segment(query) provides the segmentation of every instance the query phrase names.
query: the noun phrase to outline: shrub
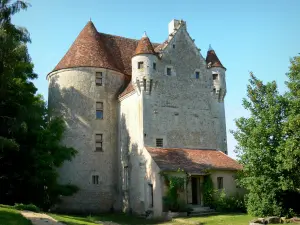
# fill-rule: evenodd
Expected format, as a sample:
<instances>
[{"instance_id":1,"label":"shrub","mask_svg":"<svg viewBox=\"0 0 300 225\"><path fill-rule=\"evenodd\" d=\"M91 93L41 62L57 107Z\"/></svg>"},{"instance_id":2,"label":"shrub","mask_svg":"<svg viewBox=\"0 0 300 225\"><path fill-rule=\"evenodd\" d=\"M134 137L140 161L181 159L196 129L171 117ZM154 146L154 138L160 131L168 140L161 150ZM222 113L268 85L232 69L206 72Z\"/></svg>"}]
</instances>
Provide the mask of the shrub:
<instances>
[{"instance_id":1,"label":"shrub","mask_svg":"<svg viewBox=\"0 0 300 225\"><path fill-rule=\"evenodd\" d=\"M218 191L220 190L215 190L214 193L214 195L212 207L221 212L246 212L246 210L244 198L238 195L234 196L227 196L224 190Z\"/></svg>"},{"instance_id":2,"label":"shrub","mask_svg":"<svg viewBox=\"0 0 300 225\"><path fill-rule=\"evenodd\" d=\"M36 206L33 204L24 204L20 203L22 204L15 204L14 207L15 209L20 210L26 210L36 212L40 212L40 209Z\"/></svg>"},{"instance_id":3,"label":"shrub","mask_svg":"<svg viewBox=\"0 0 300 225\"><path fill-rule=\"evenodd\" d=\"M210 176L206 176L204 177L203 188L203 197L204 205L207 206L211 206L209 207L213 206L214 197L214 193L213 184L212 180Z\"/></svg>"}]
</instances>

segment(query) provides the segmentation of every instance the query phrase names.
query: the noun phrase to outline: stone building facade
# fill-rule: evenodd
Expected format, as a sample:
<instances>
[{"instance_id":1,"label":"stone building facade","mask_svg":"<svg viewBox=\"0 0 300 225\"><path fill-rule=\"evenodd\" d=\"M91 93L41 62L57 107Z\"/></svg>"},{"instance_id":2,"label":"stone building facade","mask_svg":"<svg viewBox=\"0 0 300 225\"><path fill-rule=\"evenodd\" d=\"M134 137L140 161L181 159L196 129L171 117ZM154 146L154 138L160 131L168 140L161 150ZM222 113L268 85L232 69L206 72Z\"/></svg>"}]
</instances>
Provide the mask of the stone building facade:
<instances>
[{"instance_id":1,"label":"stone building facade","mask_svg":"<svg viewBox=\"0 0 300 225\"><path fill-rule=\"evenodd\" d=\"M242 167L235 161L227 156L226 131L224 100L226 93L225 68L221 63L214 50L210 48L205 59L187 31L186 21L172 20L169 24L169 35L166 41L161 44L152 44L146 34L139 40L130 39L98 32L92 22L88 22L64 57L47 77L49 84L49 105L53 116L60 116L64 118L67 127L63 143L78 150L76 157L71 162L66 162L60 170L60 182L76 184L81 190L73 196L64 198L59 207L63 210L86 212L98 212L112 209L134 212L140 214L150 211L155 217L161 216L164 190L161 173L177 171L180 167L192 181L186 189L186 199L188 204L203 204L201 197L201 185L204 176L211 174L217 187L222 177L222 188L231 193L235 192L234 173Z\"/></svg>"}]
</instances>

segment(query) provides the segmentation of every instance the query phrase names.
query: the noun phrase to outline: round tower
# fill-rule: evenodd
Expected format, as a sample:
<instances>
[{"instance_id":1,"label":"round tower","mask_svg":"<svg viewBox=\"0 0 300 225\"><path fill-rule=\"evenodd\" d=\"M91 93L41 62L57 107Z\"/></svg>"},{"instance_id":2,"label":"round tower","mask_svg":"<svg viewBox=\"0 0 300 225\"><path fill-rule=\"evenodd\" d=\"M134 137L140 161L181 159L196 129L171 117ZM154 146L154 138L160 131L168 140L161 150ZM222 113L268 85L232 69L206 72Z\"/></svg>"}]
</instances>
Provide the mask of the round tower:
<instances>
[{"instance_id":1,"label":"round tower","mask_svg":"<svg viewBox=\"0 0 300 225\"><path fill-rule=\"evenodd\" d=\"M222 151L227 154L227 144L226 125L226 121L224 104L224 100L226 93L226 81L225 76L226 68L222 64L217 56L215 52L210 45L207 54L206 61L208 70L211 75L212 87L211 94L212 92L211 112L215 122L217 149L218 150Z\"/></svg>"},{"instance_id":2,"label":"round tower","mask_svg":"<svg viewBox=\"0 0 300 225\"><path fill-rule=\"evenodd\" d=\"M134 56L132 58L132 82L134 86L138 92L143 91L146 93L150 94L152 90L153 82L152 76L156 73L157 69L157 56L150 41L145 32L143 36L140 40L136 49L135 52Z\"/></svg>"},{"instance_id":3,"label":"round tower","mask_svg":"<svg viewBox=\"0 0 300 225\"><path fill-rule=\"evenodd\" d=\"M75 148L78 152L74 159L65 163L59 170L59 182L63 184L73 184L79 187L79 191L75 195L68 197L64 197L58 209L62 210L82 212L97 212L106 211L115 206L117 193L116 195L118 180L117 161L117 138L118 134L117 129L118 123L116 96L124 82L124 76L119 70L111 55L102 41L100 32L99 34L92 22L88 22L68 51L52 72L48 74L47 79L49 83L49 107L53 115L60 116L65 120L66 129L62 143L67 146Z\"/></svg>"}]
</instances>

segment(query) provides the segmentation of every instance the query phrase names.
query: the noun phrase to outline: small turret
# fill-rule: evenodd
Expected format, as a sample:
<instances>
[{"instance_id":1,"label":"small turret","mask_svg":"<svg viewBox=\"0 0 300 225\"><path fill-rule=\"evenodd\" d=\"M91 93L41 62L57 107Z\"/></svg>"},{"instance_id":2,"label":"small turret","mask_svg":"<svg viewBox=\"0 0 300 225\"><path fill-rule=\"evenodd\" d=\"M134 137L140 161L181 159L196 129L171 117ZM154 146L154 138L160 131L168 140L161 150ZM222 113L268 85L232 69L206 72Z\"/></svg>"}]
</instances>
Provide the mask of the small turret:
<instances>
[{"instance_id":1,"label":"small turret","mask_svg":"<svg viewBox=\"0 0 300 225\"><path fill-rule=\"evenodd\" d=\"M140 40L136 49L135 52L134 56L132 58L132 82L134 86L139 92L142 91L147 92L145 93L150 94L152 90L153 83L152 76L156 71L157 56L151 43L149 38L148 37L145 32L143 36Z\"/></svg>"},{"instance_id":2,"label":"small turret","mask_svg":"<svg viewBox=\"0 0 300 225\"><path fill-rule=\"evenodd\" d=\"M212 78L213 82L213 88L212 92L215 97L219 102L223 102L226 94L226 86L225 75L226 69L222 64L210 44L207 54L206 58L207 68L211 73Z\"/></svg>"}]
</instances>

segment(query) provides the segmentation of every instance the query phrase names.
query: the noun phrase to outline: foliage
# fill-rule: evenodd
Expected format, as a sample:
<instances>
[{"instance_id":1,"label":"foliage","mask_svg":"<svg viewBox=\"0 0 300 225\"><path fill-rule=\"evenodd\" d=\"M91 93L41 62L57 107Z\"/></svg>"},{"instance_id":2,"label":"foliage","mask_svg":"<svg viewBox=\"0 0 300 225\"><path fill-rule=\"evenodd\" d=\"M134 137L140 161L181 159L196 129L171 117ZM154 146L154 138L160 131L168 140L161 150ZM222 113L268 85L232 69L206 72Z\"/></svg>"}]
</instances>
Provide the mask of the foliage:
<instances>
[{"instance_id":1,"label":"foliage","mask_svg":"<svg viewBox=\"0 0 300 225\"><path fill-rule=\"evenodd\" d=\"M163 197L163 202L165 210L170 210L174 212L185 212L190 211L190 210L185 202L179 200L179 193L183 191L184 189L185 181L185 177L182 177L174 175L166 174L165 173L161 175L163 176L168 188L166 196Z\"/></svg>"},{"instance_id":2,"label":"foliage","mask_svg":"<svg viewBox=\"0 0 300 225\"><path fill-rule=\"evenodd\" d=\"M221 190L214 190L214 198L212 207L216 209L217 211L222 212L245 212L246 210L245 206L244 199L243 197L238 195L232 196L227 196L224 190L223 189Z\"/></svg>"},{"instance_id":3,"label":"foliage","mask_svg":"<svg viewBox=\"0 0 300 225\"><path fill-rule=\"evenodd\" d=\"M36 206L33 204L15 204L14 207L15 209L20 210L26 210L34 212L40 212L40 209Z\"/></svg>"},{"instance_id":4,"label":"foliage","mask_svg":"<svg viewBox=\"0 0 300 225\"><path fill-rule=\"evenodd\" d=\"M59 118L50 118L46 104L41 95L36 94L37 90L32 81L37 77L33 70L33 64L27 50L27 43L30 42L29 34L26 29L17 27L11 23L11 16L22 9L26 9L28 4L22 1L18 1L0 0L0 114L0 198L2 203L13 204L17 202L29 203L33 203L44 209L49 208L52 204L58 200L58 196L62 194L69 194L76 189L71 185L59 185L57 182L57 167L61 166L65 160L70 160L75 155L76 151L72 148L68 148L60 144L65 129L65 125L63 120Z\"/></svg>"},{"instance_id":5,"label":"foliage","mask_svg":"<svg viewBox=\"0 0 300 225\"><path fill-rule=\"evenodd\" d=\"M210 176L209 175L204 177L203 188L203 197L204 205L207 206L211 206L213 205L214 189L212 180Z\"/></svg>"},{"instance_id":6,"label":"foliage","mask_svg":"<svg viewBox=\"0 0 300 225\"><path fill-rule=\"evenodd\" d=\"M292 59L289 73L287 73L288 80L286 83L289 90L284 94L279 94L277 86L275 81L265 84L257 78L251 73L250 83L247 89L248 99L243 99L243 106L251 115L247 118L242 117L236 120L237 131L233 131L234 136L238 143L237 151L240 162L243 166L244 170L239 180L241 185L249 191L246 201L247 210L251 214L256 216L283 215L287 214L290 210L284 203L284 192L292 192L297 193L300 187L300 178L298 175L300 171L300 103L300 57L297 56Z\"/></svg>"}]
</instances>

